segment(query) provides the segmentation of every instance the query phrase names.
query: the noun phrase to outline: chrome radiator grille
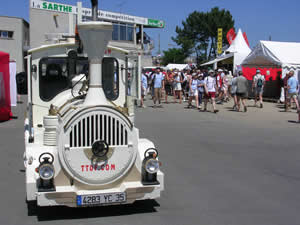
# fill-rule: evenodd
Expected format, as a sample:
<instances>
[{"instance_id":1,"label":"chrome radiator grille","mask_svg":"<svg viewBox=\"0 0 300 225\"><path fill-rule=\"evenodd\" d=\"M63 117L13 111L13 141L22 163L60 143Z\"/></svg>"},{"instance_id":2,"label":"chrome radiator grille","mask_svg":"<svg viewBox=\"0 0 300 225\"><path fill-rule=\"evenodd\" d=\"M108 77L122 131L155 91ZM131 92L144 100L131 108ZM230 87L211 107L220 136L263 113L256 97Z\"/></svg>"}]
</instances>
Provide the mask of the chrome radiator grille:
<instances>
[{"instance_id":1,"label":"chrome radiator grille","mask_svg":"<svg viewBox=\"0 0 300 225\"><path fill-rule=\"evenodd\" d=\"M90 115L83 118L73 125L69 134L69 141L70 147L90 147L97 140L103 140L107 142L111 146L123 146L128 145L128 132L127 128L124 123L116 117L106 114L93 114L95 115Z\"/></svg>"}]
</instances>

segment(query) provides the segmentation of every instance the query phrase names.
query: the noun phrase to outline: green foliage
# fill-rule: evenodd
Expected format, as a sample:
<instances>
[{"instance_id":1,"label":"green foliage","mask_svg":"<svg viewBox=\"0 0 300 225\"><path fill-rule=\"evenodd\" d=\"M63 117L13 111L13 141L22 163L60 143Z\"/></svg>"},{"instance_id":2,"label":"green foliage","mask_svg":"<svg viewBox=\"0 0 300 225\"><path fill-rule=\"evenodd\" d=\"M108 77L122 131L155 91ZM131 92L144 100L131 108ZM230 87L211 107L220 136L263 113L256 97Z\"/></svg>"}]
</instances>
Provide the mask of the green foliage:
<instances>
[{"instance_id":1,"label":"green foliage","mask_svg":"<svg viewBox=\"0 0 300 225\"><path fill-rule=\"evenodd\" d=\"M228 45L226 35L229 30L234 27L234 21L232 16L230 12L224 9L220 10L217 6L208 12L201 12L195 11L189 15L185 21L182 21L182 28L177 25L176 30L177 36L171 39L178 44L182 49L182 51L189 55L192 54L196 54L197 59L198 63L209 60L217 56L217 34L218 28L223 28L223 46Z\"/></svg>"},{"instance_id":2,"label":"green foliage","mask_svg":"<svg viewBox=\"0 0 300 225\"><path fill-rule=\"evenodd\" d=\"M162 64L164 65L168 65L166 64L172 63L183 64L186 57L187 57L186 53L185 55L182 49L172 48L171 48L166 51L163 51Z\"/></svg>"}]
</instances>

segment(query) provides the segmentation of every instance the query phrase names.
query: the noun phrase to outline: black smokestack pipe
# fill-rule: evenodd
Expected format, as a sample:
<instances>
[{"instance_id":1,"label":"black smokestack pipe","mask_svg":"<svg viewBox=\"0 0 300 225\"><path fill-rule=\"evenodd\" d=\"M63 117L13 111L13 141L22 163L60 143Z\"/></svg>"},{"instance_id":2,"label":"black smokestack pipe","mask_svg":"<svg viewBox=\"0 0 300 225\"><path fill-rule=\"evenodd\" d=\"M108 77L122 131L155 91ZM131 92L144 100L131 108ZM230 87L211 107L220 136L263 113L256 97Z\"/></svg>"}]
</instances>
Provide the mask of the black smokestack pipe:
<instances>
[{"instance_id":1,"label":"black smokestack pipe","mask_svg":"<svg viewBox=\"0 0 300 225\"><path fill-rule=\"evenodd\" d=\"M92 19L93 21L97 21L98 15L98 0L91 0L92 6Z\"/></svg>"}]
</instances>

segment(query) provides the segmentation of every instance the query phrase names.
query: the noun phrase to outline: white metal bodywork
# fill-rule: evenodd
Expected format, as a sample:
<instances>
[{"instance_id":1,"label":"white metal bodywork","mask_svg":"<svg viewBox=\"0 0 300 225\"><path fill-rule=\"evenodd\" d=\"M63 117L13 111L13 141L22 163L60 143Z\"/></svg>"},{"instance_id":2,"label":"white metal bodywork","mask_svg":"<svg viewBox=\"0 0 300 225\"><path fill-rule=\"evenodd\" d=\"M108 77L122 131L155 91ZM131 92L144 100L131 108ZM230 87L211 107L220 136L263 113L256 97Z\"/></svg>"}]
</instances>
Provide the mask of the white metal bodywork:
<instances>
[{"instance_id":1,"label":"white metal bodywork","mask_svg":"<svg viewBox=\"0 0 300 225\"><path fill-rule=\"evenodd\" d=\"M65 57L68 50L77 48L75 44L56 44L31 50L28 59L28 88L29 92L28 99L28 113L25 123L25 143L24 164L26 168L26 201L37 201L37 206L48 206L63 205L77 208L76 197L80 195L126 192L127 200L123 204L128 204L138 200L159 198L164 188L164 174L159 170L156 177L160 184L150 185L144 185L141 180L142 167L145 151L150 148L154 148L154 144L148 140L139 138L139 130L134 127L134 120L133 105L128 103L129 98L127 95L125 74L126 62L126 51L109 46L105 57L113 57L117 59L119 64L119 96L114 102L106 101L102 104L84 104L84 99L77 99L70 101L73 97L70 89L65 90L46 103L40 97L39 74L40 70L39 63L43 57ZM53 165L55 170L54 182L56 191L42 192L38 191L37 182L40 177L36 169L40 166L39 158L44 152L51 153L54 157ZM94 167L90 165L91 155L91 145L96 141L102 139L110 143L109 150L105 164L98 164ZM61 108L61 112L54 116L48 115L50 104ZM127 103L128 115L121 111L118 107L123 107ZM31 72L32 64L37 66L37 72ZM103 124L100 123L100 118Z\"/></svg>"}]
</instances>

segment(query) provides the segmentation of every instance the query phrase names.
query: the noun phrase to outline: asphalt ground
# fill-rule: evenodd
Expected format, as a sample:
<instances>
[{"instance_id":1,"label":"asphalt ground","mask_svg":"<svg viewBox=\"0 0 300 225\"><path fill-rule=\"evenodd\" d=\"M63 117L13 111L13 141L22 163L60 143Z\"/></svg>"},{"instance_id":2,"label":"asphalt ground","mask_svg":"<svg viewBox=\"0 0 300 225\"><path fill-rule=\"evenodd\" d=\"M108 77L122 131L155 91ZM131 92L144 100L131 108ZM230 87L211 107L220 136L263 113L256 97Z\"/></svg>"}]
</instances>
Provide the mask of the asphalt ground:
<instances>
[{"instance_id":1,"label":"asphalt ground","mask_svg":"<svg viewBox=\"0 0 300 225\"><path fill-rule=\"evenodd\" d=\"M295 112L285 113L279 104L265 103L263 109L249 107L247 113L239 113L230 111L231 103L219 106L220 112L216 114L209 112L200 112L194 109L186 109L185 105L173 104L163 105L163 108L152 108L152 102L148 100L146 109L137 108L136 113L136 125L140 130L140 137L148 138L154 142L159 150L159 156L162 163L162 169L165 174L165 189L161 198L154 201L143 201L127 206L119 206L75 209L62 207L44 208L28 216L25 200L25 183L23 162L24 142L23 124L25 107L25 102L14 109L15 119L0 124L0 200L0 224L6 225L15 224L81 224L130 225L134 224L153 225L255 225L291 225L300 224L300 150L299 146L300 142L299 133L300 124L296 123L297 116ZM253 106L253 101L247 103Z\"/></svg>"}]
</instances>

